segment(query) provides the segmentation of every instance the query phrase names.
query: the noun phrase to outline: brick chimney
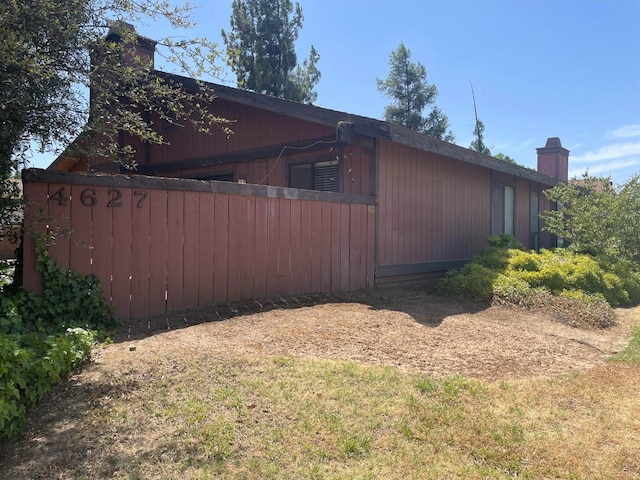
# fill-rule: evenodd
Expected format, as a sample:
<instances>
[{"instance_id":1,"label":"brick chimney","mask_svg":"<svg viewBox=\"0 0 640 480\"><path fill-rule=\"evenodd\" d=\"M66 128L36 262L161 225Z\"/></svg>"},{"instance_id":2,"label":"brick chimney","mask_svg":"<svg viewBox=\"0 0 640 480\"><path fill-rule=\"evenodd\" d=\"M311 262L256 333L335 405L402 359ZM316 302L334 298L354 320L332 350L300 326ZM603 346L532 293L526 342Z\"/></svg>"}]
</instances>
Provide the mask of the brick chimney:
<instances>
[{"instance_id":1,"label":"brick chimney","mask_svg":"<svg viewBox=\"0 0 640 480\"><path fill-rule=\"evenodd\" d=\"M124 21L116 21L111 24L107 35L103 38L98 39L90 52L92 67L90 75L89 104L89 121L91 125L98 106L109 109L114 108L111 102L112 97L120 95L138 81L144 80L145 76L154 72L154 58L156 42L150 39L138 35L134 26ZM109 158L105 157L101 147L115 139L105 137L100 124L96 123L91 134L84 139L78 151L83 155L90 159L89 163L91 168L95 167L102 171L117 171L118 166ZM124 140L121 132L117 143L122 149ZM96 150L102 154L95 154Z\"/></svg>"},{"instance_id":2,"label":"brick chimney","mask_svg":"<svg viewBox=\"0 0 640 480\"><path fill-rule=\"evenodd\" d=\"M107 69L105 70L100 67L108 63L133 67L138 71L145 70L152 73L154 66L154 58L156 42L147 38L137 35L134 25L122 21L116 21L111 25L105 38L98 41L91 52L92 72L90 95L92 105L96 97L93 86L99 83L107 85L101 91L106 92L110 91L110 83L121 82L121 78L110 78L114 74ZM112 49L113 43L123 48ZM102 75L96 74L102 71Z\"/></svg>"},{"instance_id":3,"label":"brick chimney","mask_svg":"<svg viewBox=\"0 0 640 480\"><path fill-rule=\"evenodd\" d=\"M538 172L557 179L564 182L568 182L568 164L569 150L561 146L561 141L557 136L548 138L544 147L537 148L537 168Z\"/></svg>"},{"instance_id":4,"label":"brick chimney","mask_svg":"<svg viewBox=\"0 0 640 480\"><path fill-rule=\"evenodd\" d=\"M125 62L134 65L140 65L153 70L154 66L154 59L155 49L157 42L142 36L137 35L135 27L133 25L123 21L117 21L112 24L105 40L116 43L121 43L123 40L128 43L132 43L135 38L134 50L125 49Z\"/></svg>"}]
</instances>

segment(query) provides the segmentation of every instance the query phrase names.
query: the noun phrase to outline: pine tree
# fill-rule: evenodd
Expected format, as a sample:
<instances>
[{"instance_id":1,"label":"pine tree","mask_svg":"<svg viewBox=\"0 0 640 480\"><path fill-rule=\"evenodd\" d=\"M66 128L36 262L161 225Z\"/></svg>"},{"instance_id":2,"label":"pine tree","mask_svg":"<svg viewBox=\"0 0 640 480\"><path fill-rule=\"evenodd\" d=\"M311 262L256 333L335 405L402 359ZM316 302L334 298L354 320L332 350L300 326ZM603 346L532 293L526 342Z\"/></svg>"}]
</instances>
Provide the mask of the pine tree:
<instances>
[{"instance_id":1,"label":"pine tree","mask_svg":"<svg viewBox=\"0 0 640 480\"><path fill-rule=\"evenodd\" d=\"M476 138L471 143L469 148L483 154L490 155L491 153L490 149L485 145L484 141L484 137L483 133L485 128L483 122L480 120L476 120L476 124L473 133Z\"/></svg>"},{"instance_id":2,"label":"pine tree","mask_svg":"<svg viewBox=\"0 0 640 480\"><path fill-rule=\"evenodd\" d=\"M469 148L483 154L489 155L491 154L490 150L484 143L484 125L482 121L478 119L477 109L474 90L473 89L473 84L470 82L472 94L474 110L475 118L475 125L473 133L476 139L472 141Z\"/></svg>"},{"instance_id":3,"label":"pine tree","mask_svg":"<svg viewBox=\"0 0 640 480\"><path fill-rule=\"evenodd\" d=\"M317 66L320 56L312 45L308 59L303 61L302 65L298 65L295 45L303 20L302 9L298 3L293 4L290 0L233 0L230 20L231 30L222 32L229 64L236 75L238 87L249 90L295 101L312 103L318 97L315 88L321 76Z\"/></svg>"},{"instance_id":4,"label":"pine tree","mask_svg":"<svg viewBox=\"0 0 640 480\"><path fill-rule=\"evenodd\" d=\"M385 107L384 114L385 121L398 124L443 140L451 142L455 139L449 128L448 118L435 104L437 89L435 85L428 83L426 69L421 63L415 63L411 61L411 53L402 42L397 49L391 53L389 62L390 72L386 80L376 79L378 90L394 100L392 104ZM426 107L431 107L429 114L424 118L423 113Z\"/></svg>"}]
</instances>

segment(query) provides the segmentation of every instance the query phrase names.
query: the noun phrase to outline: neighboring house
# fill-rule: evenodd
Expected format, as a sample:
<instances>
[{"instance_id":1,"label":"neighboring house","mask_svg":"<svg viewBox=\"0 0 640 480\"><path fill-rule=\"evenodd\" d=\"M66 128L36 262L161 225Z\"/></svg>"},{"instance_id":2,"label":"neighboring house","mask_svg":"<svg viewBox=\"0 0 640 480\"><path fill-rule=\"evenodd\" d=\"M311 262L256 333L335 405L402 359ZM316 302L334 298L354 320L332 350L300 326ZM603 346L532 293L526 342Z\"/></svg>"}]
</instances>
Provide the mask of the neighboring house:
<instances>
[{"instance_id":1,"label":"neighboring house","mask_svg":"<svg viewBox=\"0 0 640 480\"><path fill-rule=\"evenodd\" d=\"M0 260L15 259L16 255L15 251L19 244L19 239L23 215L22 207L9 217L7 225L1 225L2 233L0 237ZM11 179L10 181L14 182L19 192L22 192L22 181L15 179Z\"/></svg>"},{"instance_id":2,"label":"neighboring house","mask_svg":"<svg viewBox=\"0 0 640 480\"><path fill-rule=\"evenodd\" d=\"M614 190L614 186L612 181L608 178L592 178L591 180L593 189L598 192L601 192L610 190ZM586 187L587 183L584 179L580 179L574 178L569 181L578 185L581 187Z\"/></svg>"},{"instance_id":3,"label":"neighboring house","mask_svg":"<svg viewBox=\"0 0 640 480\"><path fill-rule=\"evenodd\" d=\"M448 143L397 125L374 119L212 84L217 97L213 105L217 115L234 121L231 138L215 130L210 134L202 134L189 127L162 126L162 133L169 145L136 144L136 160L140 175L221 181L333 192L366 199L374 210L373 247L373 277L366 284L428 278L459 266L486 247L489 235L509 233L530 249L554 247L555 239L541 229L540 212L553 208L542 192L567 178L569 151L562 147L559 138L549 138L544 148L538 148L538 171L525 168ZM47 170L65 172L86 170L86 162L67 153L60 156ZM91 166L95 172L118 173L116 164L94 161ZM174 75L169 76L192 90L198 88L194 80ZM152 42L141 42L141 46L148 49Z\"/></svg>"}]
</instances>

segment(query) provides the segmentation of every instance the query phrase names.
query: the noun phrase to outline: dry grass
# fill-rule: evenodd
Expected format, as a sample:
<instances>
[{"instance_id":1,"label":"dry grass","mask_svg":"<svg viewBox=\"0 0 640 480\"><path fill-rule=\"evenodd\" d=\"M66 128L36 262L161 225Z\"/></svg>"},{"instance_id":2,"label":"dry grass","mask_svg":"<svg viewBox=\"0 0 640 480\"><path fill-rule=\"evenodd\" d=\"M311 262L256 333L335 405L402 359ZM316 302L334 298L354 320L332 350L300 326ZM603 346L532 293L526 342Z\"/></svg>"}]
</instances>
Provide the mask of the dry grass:
<instances>
[{"instance_id":1,"label":"dry grass","mask_svg":"<svg viewBox=\"0 0 640 480\"><path fill-rule=\"evenodd\" d=\"M313 358L234 356L176 349L151 355L144 364L119 364L117 369L101 370L99 362L70 380L33 413L34 427L23 439L0 448L6 479L106 478L129 479L403 479L487 478L640 479L640 415L640 362L632 356L590 370L545 380L500 381L486 384L454 374L437 380L422 374L402 372L396 368ZM640 330L631 345L640 341ZM640 309L633 312L640 322Z\"/></svg>"}]
</instances>

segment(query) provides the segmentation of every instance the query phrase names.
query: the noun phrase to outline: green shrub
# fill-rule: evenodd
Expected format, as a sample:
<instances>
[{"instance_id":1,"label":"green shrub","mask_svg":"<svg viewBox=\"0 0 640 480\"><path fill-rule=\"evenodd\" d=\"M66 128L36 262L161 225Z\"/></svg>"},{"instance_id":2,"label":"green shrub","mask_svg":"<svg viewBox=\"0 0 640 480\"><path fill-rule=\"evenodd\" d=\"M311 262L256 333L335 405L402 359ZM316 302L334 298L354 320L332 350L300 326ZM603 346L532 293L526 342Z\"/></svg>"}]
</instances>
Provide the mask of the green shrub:
<instances>
[{"instance_id":1,"label":"green shrub","mask_svg":"<svg viewBox=\"0 0 640 480\"><path fill-rule=\"evenodd\" d=\"M511 250L506 248L496 247L489 247L473 257L472 263L480 265L494 271L500 271L504 269L508 266L511 254Z\"/></svg>"},{"instance_id":2,"label":"green shrub","mask_svg":"<svg viewBox=\"0 0 640 480\"><path fill-rule=\"evenodd\" d=\"M490 247L494 247L503 248L523 250L524 246L521 242L516 242L514 236L510 234L503 234L501 235L493 235L488 237L487 241Z\"/></svg>"},{"instance_id":3,"label":"green shrub","mask_svg":"<svg viewBox=\"0 0 640 480\"><path fill-rule=\"evenodd\" d=\"M36 246L38 271L42 273L44 290L42 295L20 290L15 293L1 291L0 302L0 440L12 438L18 434L26 422L28 412L33 405L47 394L54 385L89 358L98 331L105 337L115 325L113 311L101 294L100 283L93 277L85 277L62 268L48 255L46 245L43 241L37 241Z\"/></svg>"},{"instance_id":4,"label":"green shrub","mask_svg":"<svg viewBox=\"0 0 640 480\"><path fill-rule=\"evenodd\" d=\"M449 272L437 285L436 290L439 294L458 295L473 299L487 301L491 300L493 293L493 282L498 274L495 270L490 269L477 263L469 263L459 270Z\"/></svg>"},{"instance_id":5,"label":"green shrub","mask_svg":"<svg viewBox=\"0 0 640 480\"><path fill-rule=\"evenodd\" d=\"M534 252L521 252L512 254L505 274L511 277L516 277L526 281L532 288L544 288L556 295L565 290L580 290L587 293L601 295L613 306L635 304L628 290L633 290L633 282L626 282L612 271L605 265L589 255L576 253L568 250L558 249L556 251L542 250L539 254Z\"/></svg>"},{"instance_id":6,"label":"green shrub","mask_svg":"<svg viewBox=\"0 0 640 480\"><path fill-rule=\"evenodd\" d=\"M10 333L27 332L39 332L43 334L54 334L78 327L98 331L102 336L106 336L116 327L116 321L113 315L113 309L103 297L100 282L93 276L83 276L71 270L67 270L58 264L49 256L45 242L39 240L36 244L37 261L36 268L42 274L43 284L43 291L41 295L21 290L14 294L4 296L0 298L0 332Z\"/></svg>"},{"instance_id":7,"label":"green shrub","mask_svg":"<svg viewBox=\"0 0 640 480\"><path fill-rule=\"evenodd\" d=\"M95 342L95 334L86 330L77 328L67 330L63 335L43 337L34 333L16 334L11 335L0 333L0 441L12 438L19 434L26 423L28 410L51 390L52 386L87 359Z\"/></svg>"},{"instance_id":8,"label":"green shrub","mask_svg":"<svg viewBox=\"0 0 640 480\"><path fill-rule=\"evenodd\" d=\"M640 273L629 262L599 258L565 249L543 250L539 253L509 247L509 238L499 237L490 237L489 242L491 246L473 257L472 261L461 269L450 272L440 281L436 289L438 293L460 295L474 299L491 301L495 304L542 308L555 308L564 321L573 325L609 326L613 321L614 315L611 306L635 305L640 304Z\"/></svg>"},{"instance_id":9,"label":"green shrub","mask_svg":"<svg viewBox=\"0 0 640 480\"><path fill-rule=\"evenodd\" d=\"M598 256L597 260L602 269L618 278L621 283L621 287L627 294L629 300L627 305L640 305L640 270L635 269L633 265L627 261L619 259L613 259L603 256Z\"/></svg>"},{"instance_id":10,"label":"green shrub","mask_svg":"<svg viewBox=\"0 0 640 480\"><path fill-rule=\"evenodd\" d=\"M493 284L492 299L494 304L514 305L530 307L535 306L535 294L541 290L535 289L523 279L513 278L503 274L499 274Z\"/></svg>"}]
</instances>

